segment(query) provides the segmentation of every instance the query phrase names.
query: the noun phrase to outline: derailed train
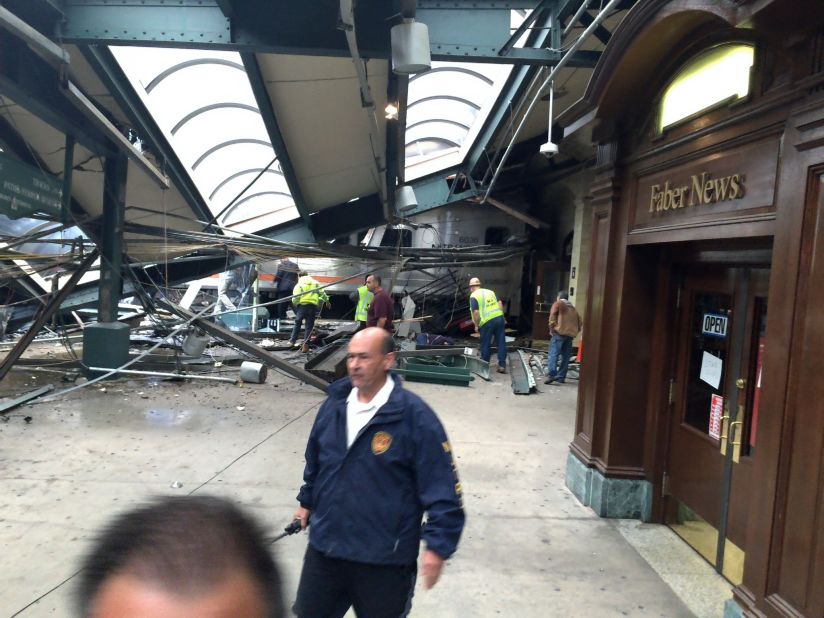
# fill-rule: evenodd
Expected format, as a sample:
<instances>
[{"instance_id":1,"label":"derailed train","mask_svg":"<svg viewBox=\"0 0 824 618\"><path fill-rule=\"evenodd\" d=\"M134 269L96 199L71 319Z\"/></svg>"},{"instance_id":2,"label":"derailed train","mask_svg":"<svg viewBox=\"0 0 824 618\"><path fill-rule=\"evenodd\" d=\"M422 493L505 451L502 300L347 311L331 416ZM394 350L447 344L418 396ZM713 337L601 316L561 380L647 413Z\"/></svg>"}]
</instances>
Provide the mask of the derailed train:
<instances>
[{"instance_id":1,"label":"derailed train","mask_svg":"<svg viewBox=\"0 0 824 618\"><path fill-rule=\"evenodd\" d=\"M383 286L397 296L409 294L418 299L455 298L456 303L466 304L467 300L460 294L465 292L469 277L477 277L503 300L510 315L519 315L526 237L525 223L491 206L472 204L455 204L423 213L401 223L376 227L369 230L360 244L394 251L395 259L391 266L370 264L366 261L331 258L305 258L298 260L299 265L323 284L333 283L326 290L333 295L347 295L364 283L362 277L351 279L353 275L372 269L383 278ZM421 269L410 269L406 259L425 252L435 266ZM269 263L261 266L263 281L270 280L277 263Z\"/></svg>"},{"instance_id":2,"label":"derailed train","mask_svg":"<svg viewBox=\"0 0 824 618\"><path fill-rule=\"evenodd\" d=\"M435 315L436 328L445 329L452 318L468 317L467 283L470 277L477 277L504 302L508 317L520 316L521 310L521 291L527 240L524 223L492 206L473 204L454 204L422 213L398 223L371 228L363 235L337 239L332 245L381 249L381 260L338 257L291 258L323 285L332 299L332 315L351 318L349 295L364 283L364 272L376 273L382 277L384 287L398 299L408 294L418 305L417 315ZM273 299L278 259L258 263L260 300L264 302ZM216 290L218 275L197 281L201 290L209 294ZM348 253L342 246L341 255Z\"/></svg>"}]
</instances>

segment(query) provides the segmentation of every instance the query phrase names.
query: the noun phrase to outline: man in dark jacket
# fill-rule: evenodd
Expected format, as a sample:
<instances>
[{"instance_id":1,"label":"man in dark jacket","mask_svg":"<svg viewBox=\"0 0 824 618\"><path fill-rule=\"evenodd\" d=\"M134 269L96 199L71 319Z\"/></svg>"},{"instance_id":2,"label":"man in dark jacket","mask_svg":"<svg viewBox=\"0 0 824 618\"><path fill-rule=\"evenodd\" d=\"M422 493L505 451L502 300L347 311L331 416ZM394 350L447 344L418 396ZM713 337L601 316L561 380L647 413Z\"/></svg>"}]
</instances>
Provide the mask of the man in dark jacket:
<instances>
[{"instance_id":1,"label":"man in dark jacket","mask_svg":"<svg viewBox=\"0 0 824 618\"><path fill-rule=\"evenodd\" d=\"M289 257L283 256L277 268L275 276L276 288L275 298L278 300L291 296L293 289L297 283L299 268L297 264L289 259ZM282 302L276 305L277 319L282 320L286 318L286 312L288 308L288 303Z\"/></svg>"},{"instance_id":2,"label":"man in dark jacket","mask_svg":"<svg viewBox=\"0 0 824 618\"><path fill-rule=\"evenodd\" d=\"M329 386L329 398L322 404L311 431L305 455L304 483L297 497L300 505L295 514L303 528L312 524L294 611L302 618L339 618L353 605L359 618L397 618L408 614L415 582L420 539L427 545L421 560L421 573L426 589L436 585L443 563L455 552L464 523L461 490L450 444L441 423L429 406L388 374L394 362L392 337L383 329L372 327L358 332L350 342L347 364L349 376ZM427 524L421 525L424 512Z\"/></svg>"}]
</instances>

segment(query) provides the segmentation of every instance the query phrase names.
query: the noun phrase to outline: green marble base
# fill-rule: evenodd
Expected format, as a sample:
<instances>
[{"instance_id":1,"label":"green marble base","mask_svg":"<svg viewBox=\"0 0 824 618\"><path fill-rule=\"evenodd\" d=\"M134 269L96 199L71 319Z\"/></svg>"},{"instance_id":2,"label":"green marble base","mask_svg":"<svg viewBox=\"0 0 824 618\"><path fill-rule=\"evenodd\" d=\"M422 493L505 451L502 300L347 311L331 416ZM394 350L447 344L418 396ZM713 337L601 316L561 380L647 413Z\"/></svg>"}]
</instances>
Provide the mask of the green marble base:
<instances>
[{"instance_id":1,"label":"green marble base","mask_svg":"<svg viewBox=\"0 0 824 618\"><path fill-rule=\"evenodd\" d=\"M582 504L589 506L601 517L608 518L638 519L645 522L651 521L652 492L652 484L644 480L635 480L605 477L598 471L586 466L570 452L568 456L565 478L566 485Z\"/></svg>"},{"instance_id":2,"label":"green marble base","mask_svg":"<svg viewBox=\"0 0 824 618\"><path fill-rule=\"evenodd\" d=\"M725 602L723 618L744 618L744 614L743 610L739 604L733 599L729 599Z\"/></svg>"}]
</instances>

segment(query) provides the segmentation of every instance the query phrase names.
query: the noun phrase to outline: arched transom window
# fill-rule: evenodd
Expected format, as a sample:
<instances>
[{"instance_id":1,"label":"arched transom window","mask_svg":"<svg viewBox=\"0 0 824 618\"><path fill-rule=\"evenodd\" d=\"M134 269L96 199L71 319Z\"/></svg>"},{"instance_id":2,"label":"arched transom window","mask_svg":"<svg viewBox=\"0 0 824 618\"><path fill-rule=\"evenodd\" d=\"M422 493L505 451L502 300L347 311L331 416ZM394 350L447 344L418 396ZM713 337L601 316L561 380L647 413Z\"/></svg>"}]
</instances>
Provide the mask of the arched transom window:
<instances>
[{"instance_id":1,"label":"arched transom window","mask_svg":"<svg viewBox=\"0 0 824 618\"><path fill-rule=\"evenodd\" d=\"M678 73L664 91L660 104L658 128L660 132L677 123L724 102L731 102L747 96L749 92L751 68L753 64L754 50L753 45L738 43L731 43L717 46L704 51L689 61Z\"/></svg>"}]
</instances>

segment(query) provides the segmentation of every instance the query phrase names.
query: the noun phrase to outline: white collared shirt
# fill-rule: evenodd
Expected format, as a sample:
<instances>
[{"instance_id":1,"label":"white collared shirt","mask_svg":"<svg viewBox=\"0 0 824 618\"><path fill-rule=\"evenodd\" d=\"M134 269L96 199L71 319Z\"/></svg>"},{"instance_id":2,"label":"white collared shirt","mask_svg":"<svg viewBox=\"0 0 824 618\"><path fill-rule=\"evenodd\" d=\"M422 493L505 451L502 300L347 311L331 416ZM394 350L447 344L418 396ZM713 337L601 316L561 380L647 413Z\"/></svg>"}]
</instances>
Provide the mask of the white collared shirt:
<instances>
[{"instance_id":1,"label":"white collared shirt","mask_svg":"<svg viewBox=\"0 0 824 618\"><path fill-rule=\"evenodd\" d=\"M390 396L395 385L394 381L391 375L387 374L385 383L370 401L365 403L358 400L359 388L353 387L347 398L347 448L351 447L352 444L359 433L368 423L382 406L386 404Z\"/></svg>"}]
</instances>

